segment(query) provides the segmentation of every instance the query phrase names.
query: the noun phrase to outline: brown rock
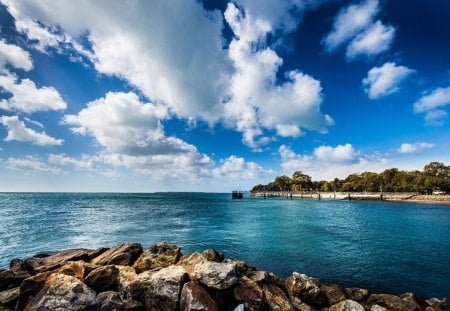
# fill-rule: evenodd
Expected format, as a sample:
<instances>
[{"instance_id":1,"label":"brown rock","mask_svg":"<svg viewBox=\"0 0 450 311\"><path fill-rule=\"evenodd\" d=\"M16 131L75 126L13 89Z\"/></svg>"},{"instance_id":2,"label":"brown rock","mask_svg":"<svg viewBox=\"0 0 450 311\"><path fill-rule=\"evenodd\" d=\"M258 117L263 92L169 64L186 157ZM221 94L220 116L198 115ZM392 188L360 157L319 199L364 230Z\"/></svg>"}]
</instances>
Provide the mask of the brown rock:
<instances>
[{"instance_id":1,"label":"brown rock","mask_svg":"<svg viewBox=\"0 0 450 311\"><path fill-rule=\"evenodd\" d=\"M406 301L403 300L399 297L394 295L384 294L371 294L368 298L366 303L366 307L369 307L373 305L378 305L392 311L413 310L414 310L414 306Z\"/></svg>"},{"instance_id":2,"label":"brown rock","mask_svg":"<svg viewBox=\"0 0 450 311\"><path fill-rule=\"evenodd\" d=\"M263 289L264 293L269 310L274 311L294 311L294 309L288 298L286 296L284 292L278 287L274 285L270 284L264 284Z\"/></svg>"},{"instance_id":3,"label":"brown rock","mask_svg":"<svg viewBox=\"0 0 450 311\"><path fill-rule=\"evenodd\" d=\"M110 291L105 291L107 292L103 292L99 293L97 297L99 301L101 307L100 311L123 311L124 309L124 304L120 295L118 292Z\"/></svg>"},{"instance_id":4,"label":"brown rock","mask_svg":"<svg viewBox=\"0 0 450 311\"><path fill-rule=\"evenodd\" d=\"M20 285L23 279L19 278L16 278L14 272L11 270L3 270L1 271L0 272L0 291L10 289L16 287Z\"/></svg>"},{"instance_id":5,"label":"brown rock","mask_svg":"<svg viewBox=\"0 0 450 311\"><path fill-rule=\"evenodd\" d=\"M372 305L370 308L370 311L391 311L379 305L375 304L376 305Z\"/></svg>"},{"instance_id":6,"label":"brown rock","mask_svg":"<svg viewBox=\"0 0 450 311\"><path fill-rule=\"evenodd\" d=\"M314 310L310 306L303 302L298 298L296 297L291 297L291 303L295 311L310 311Z\"/></svg>"},{"instance_id":7,"label":"brown rock","mask_svg":"<svg viewBox=\"0 0 450 311\"><path fill-rule=\"evenodd\" d=\"M342 301L346 300L346 296L344 292L340 286L336 284L321 284L321 289L324 291L328 301L328 305L334 305Z\"/></svg>"},{"instance_id":8,"label":"brown rock","mask_svg":"<svg viewBox=\"0 0 450 311\"><path fill-rule=\"evenodd\" d=\"M124 311L145 311L145 309L143 303L139 301L135 300L125 300L124 303Z\"/></svg>"},{"instance_id":9,"label":"brown rock","mask_svg":"<svg viewBox=\"0 0 450 311\"><path fill-rule=\"evenodd\" d=\"M257 283L246 276L243 276L239 281L237 287L233 290L234 294L234 297L238 303L244 303L245 309L250 311L257 310L261 310L262 306L264 302L264 293L261 287Z\"/></svg>"},{"instance_id":10,"label":"brown rock","mask_svg":"<svg viewBox=\"0 0 450 311\"><path fill-rule=\"evenodd\" d=\"M328 310L329 311L365 311L365 310L363 306L357 302L353 300L345 300L331 306Z\"/></svg>"},{"instance_id":11,"label":"brown rock","mask_svg":"<svg viewBox=\"0 0 450 311\"><path fill-rule=\"evenodd\" d=\"M202 252L202 255L209 261L222 262L224 259L225 258L223 253L217 251L217 250L210 248L212 249L207 249Z\"/></svg>"},{"instance_id":12,"label":"brown rock","mask_svg":"<svg viewBox=\"0 0 450 311\"><path fill-rule=\"evenodd\" d=\"M116 246L104 252L90 261L91 263L99 265L120 265L131 266L142 253L142 246L137 243L125 243Z\"/></svg>"},{"instance_id":13,"label":"brown rock","mask_svg":"<svg viewBox=\"0 0 450 311\"><path fill-rule=\"evenodd\" d=\"M50 275L47 279L43 287L31 301L27 305L24 309L26 311L57 310L78 311L98 311L100 308L95 292L80 281L74 277L56 273Z\"/></svg>"},{"instance_id":14,"label":"brown rock","mask_svg":"<svg viewBox=\"0 0 450 311\"><path fill-rule=\"evenodd\" d=\"M191 281L185 284L184 285L181 293L180 306L180 311L219 311L214 301L211 297L206 290L197 283Z\"/></svg>"},{"instance_id":15,"label":"brown rock","mask_svg":"<svg viewBox=\"0 0 450 311\"><path fill-rule=\"evenodd\" d=\"M364 300L368 297L369 293L370 292L366 289L358 288L345 288L344 291L348 299L357 301L359 302Z\"/></svg>"},{"instance_id":16,"label":"brown rock","mask_svg":"<svg viewBox=\"0 0 450 311\"><path fill-rule=\"evenodd\" d=\"M169 244L165 242L161 242L152 246L147 250L142 253L136 261L133 266L137 273L158 268L162 268L174 264L178 261L181 256L181 252L178 246L173 244Z\"/></svg>"},{"instance_id":17,"label":"brown rock","mask_svg":"<svg viewBox=\"0 0 450 311\"><path fill-rule=\"evenodd\" d=\"M17 310L23 310L28 303L43 287L47 278L52 272L44 272L26 279L21 283L19 297L17 304Z\"/></svg>"},{"instance_id":18,"label":"brown rock","mask_svg":"<svg viewBox=\"0 0 450 311\"><path fill-rule=\"evenodd\" d=\"M196 279L202 284L207 287L211 289L218 290L225 290L236 284L238 280L236 268L233 264L225 263L220 263L207 261L196 265L195 264L193 273Z\"/></svg>"},{"instance_id":19,"label":"brown rock","mask_svg":"<svg viewBox=\"0 0 450 311\"><path fill-rule=\"evenodd\" d=\"M0 292L0 305L2 305L13 308L15 306L19 296L19 287L18 287L3 291Z\"/></svg>"},{"instance_id":20,"label":"brown rock","mask_svg":"<svg viewBox=\"0 0 450 311\"><path fill-rule=\"evenodd\" d=\"M121 266L119 265L115 267L119 270L118 275L116 281L116 285L119 292L127 299L131 299L132 297L130 290L130 285L134 282L136 281L138 275L136 273L134 268L133 267L125 266Z\"/></svg>"},{"instance_id":21,"label":"brown rock","mask_svg":"<svg viewBox=\"0 0 450 311\"><path fill-rule=\"evenodd\" d=\"M222 261L224 262L223 263L231 264L235 266L238 274L239 276L243 276L248 274L256 270L254 267L247 266L249 265L243 261L238 260L226 259Z\"/></svg>"},{"instance_id":22,"label":"brown rock","mask_svg":"<svg viewBox=\"0 0 450 311\"><path fill-rule=\"evenodd\" d=\"M402 300L403 300L408 303L408 305L412 306L414 311L425 311L425 310L428 305L425 300L424 300L415 294L413 293L405 293L399 296Z\"/></svg>"},{"instance_id":23,"label":"brown rock","mask_svg":"<svg viewBox=\"0 0 450 311\"><path fill-rule=\"evenodd\" d=\"M90 287L98 292L105 291L111 288L114 283L115 283L118 276L119 270L114 266L111 265L107 266L100 266L89 273L84 280L84 283Z\"/></svg>"},{"instance_id":24,"label":"brown rock","mask_svg":"<svg viewBox=\"0 0 450 311\"><path fill-rule=\"evenodd\" d=\"M65 265L58 270L57 273L73 276L80 280L83 280L86 273L85 268L84 262L80 261L75 261L77 262L70 262Z\"/></svg>"},{"instance_id":25,"label":"brown rock","mask_svg":"<svg viewBox=\"0 0 450 311\"><path fill-rule=\"evenodd\" d=\"M450 300L447 298L442 299L442 300L436 298L432 298L425 301L436 310L443 311L450 311Z\"/></svg>"},{"instance_id":26,"label":"brown rock","mask_svg":"<svg viewBox=\"0 0 450 311\"><path fill-rule=\"evenodd\" d=\"M313 306L311 307L319 308L323 307L327 305L327 297L324 291L320 287L320 281L317 279L309 277L305 275L294 272L291 276L286 279L285 284L288 293L290 297L296 297L307 304Z\"/></svg>"}]
</instances>

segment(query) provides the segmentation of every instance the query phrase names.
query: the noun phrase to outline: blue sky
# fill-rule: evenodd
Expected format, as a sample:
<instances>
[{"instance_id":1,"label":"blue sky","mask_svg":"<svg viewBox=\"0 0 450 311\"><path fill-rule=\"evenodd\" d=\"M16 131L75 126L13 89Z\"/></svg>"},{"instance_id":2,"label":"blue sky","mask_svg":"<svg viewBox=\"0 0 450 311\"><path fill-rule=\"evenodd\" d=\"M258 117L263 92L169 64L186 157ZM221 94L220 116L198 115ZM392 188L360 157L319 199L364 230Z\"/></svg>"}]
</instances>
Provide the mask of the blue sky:
<instances>
[{"instance_id":1,"label":"blue sky","mask_svg":"<svg viewBox=\"0 0 450 311\"><path fill-rule=\"evenodd\" d=\"M301 170L317 180L344 177L353 172L381 171L387 168L420 169L428 162L438 161L450 164L449 120L450 86L450 2L434 0L424 6L422 1L365 0L361 1L316 0L256 1L100 1L0 0L0 191L229 191L236 188L249 189L253 184L269 182L275 176Z\"/></svg>"}]
</instances>

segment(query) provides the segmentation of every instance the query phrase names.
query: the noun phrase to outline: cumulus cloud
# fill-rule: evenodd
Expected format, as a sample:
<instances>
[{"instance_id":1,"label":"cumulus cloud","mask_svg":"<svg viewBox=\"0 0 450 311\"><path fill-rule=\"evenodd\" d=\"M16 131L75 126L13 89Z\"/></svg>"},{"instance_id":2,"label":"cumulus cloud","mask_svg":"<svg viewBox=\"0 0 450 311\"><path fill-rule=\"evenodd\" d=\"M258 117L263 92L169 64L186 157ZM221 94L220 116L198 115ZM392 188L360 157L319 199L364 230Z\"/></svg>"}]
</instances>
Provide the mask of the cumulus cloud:
<instances>
[{"instance_id":1,"label":"cumulus cloud","mask_svg":"<svg viewBox=\"0 0 450 311\"><path fill-rule=\"evenodd\" d=\"M394 63L389 62L379 67L374 67L368 71L367 77L363 79L362 83L364 88L370 99L375 99L397 92L399 89L399 84L409 76L416 71L403 66L398 66Z\"/></svg>"},{"instance_id":2,"label":"cumulus cloud","mask_svg":"<svg viewBox=\"0 0 450 311\"><path fill-rule=\"evenodd\" d=\"M19 120L18 116L0 116L0 124L4 126L7 130L7 135L4 141L13 141L30 142L35 145L42 146L58 146L63 144L64 140L60 139L56 139L48 135L44 132L37 132L31 128L27 128L23 121Z\"/></svg>"},{"instance_id":3,"label":"cumulus cloud","mask_svg":"<svg viewBox=\"0 0 450 311\"><path fill-rule=\"evenodd\" d=\"M19 47L15 45L6 43L4 40L0 40L0 73L8 72L5 67L7 63L15 68L22 69L29 72L33 67L32 60L28 52Z\"/></svg>"},{"instance_id":4,"label":"cumulus cloud","mask_svg":"<svg viewBox=\"0 0 450 311\"><path fill-rule=\"evenodd\" d=\"M352 145L348 143L344 145L339 145L335 147L329 146L320 146L314 149L313 155L319 160L320 160L332 163L350 163L356 161L356 153Z\"/></svg>"},{"instance_id":5,"label":"cumulus cloud","mask_svg":"<svg viewBox=\"0 0 450 311\"><path fill-rule=\"evenodd\" d=\"M439 109L437 109L427 112L425 116L425 125L430 126L441 126L445 124L448 117L447 111Z\"/></svg>"},{"instance_id":6,"label":"cumulus cloud","mask_svg":"<svg viewBox=\"0 0 450 311\"><path fill-rule=\"evenodd\" d=\"M23 171L29 174L36 173L45 173L58 174L62 173L62 170L56 167L50 166L36 157L32 156L28 156L23 158L15 158L11 157L7 159L5 163L7 168L13 170Z\"/></svg>"},{"instance_id":7,"label":"cumulus cloud","mask_svg":"<svg viewBox=\"0 0 450 311\"><path fill-rule=\"evenodd\" d=\"M412 144L408 143L403 143L398 150L399 153L405 153L403 154L412 153L421 153L423 150L433 148L435 144L423 142L419 142L417 143Z\"/></svg>"},{"instance_id":8,"label":"cumulus cloud","mask_svg":"<svg viewBox=\"0 0 450 311\"><path fill-rule=\"evenodd\" d=\"M73 167L76 169L93 169L94 167L95 157L84 155L79 159L74 158L66 155L64 154L50 154L48 157L48 163L58 166L66 166Z\"/></svg>"},{"instance_id":9,"label":"cumulus cloud","mask_svg":"<svg viewBox=\"0 0 450 311\"><path fill-rule=\"evenodd\" d=\"M446 111L442 109L444 107L450 104L450 87L445 88L438 88L434 90L430 93L423 96L418 100L414 103L413 108L415 113L425 113L425 124L429 126L440 126L445 124L448 115Z\"/></svg>"},{"instance_id":10,"label":"cumulus cloud","mask_svg":"<svg viewBox=\"0 0 450 311\"><path fill-rule=\"evenodd\" d=\"M47 86L41 87L37 87L34 82L28 79L23 79L19 81L15 75L9 73L5 75L0 75L0 89L13 95L9 98L0 100L0 109L11 111L16 111L28 113L32 113L38 111L61 110L66 109L67 105L55 88Z\"/></svg>"},{"instance_id":11,"label":"cumulus cloud","mask_svg":"<svg viewBox=\"0 0 450 311\"><path fill-rule=\"evenodd\" d=\"M379 0L366 0L357 4L351 5L341 10L334 19L332 31L323 39L322 43L326 51L333 52L342 46L347 45L346 52L347 59L351 60L359 56L364 55L370 57L379 54L388 50L392 44L396 29L392 26L383 24L380 20L375 20L377 15L380 11Z\"/></svg>"},{"instance_id":12,"label":"cumulus cloud","mask_svg":"<svg viewBox=\"0 0 450 311\"><path fill-rule=\"evenodd\" d=\"M211 173L213 177L222 177L243 180L254 180L260 178L265 175L273 173L273 171L264 169L260 166L253 162L247 162L244 158L233 155L229 157L221 160L221 165L213 169Z\"/></svg>"}]
</instances>

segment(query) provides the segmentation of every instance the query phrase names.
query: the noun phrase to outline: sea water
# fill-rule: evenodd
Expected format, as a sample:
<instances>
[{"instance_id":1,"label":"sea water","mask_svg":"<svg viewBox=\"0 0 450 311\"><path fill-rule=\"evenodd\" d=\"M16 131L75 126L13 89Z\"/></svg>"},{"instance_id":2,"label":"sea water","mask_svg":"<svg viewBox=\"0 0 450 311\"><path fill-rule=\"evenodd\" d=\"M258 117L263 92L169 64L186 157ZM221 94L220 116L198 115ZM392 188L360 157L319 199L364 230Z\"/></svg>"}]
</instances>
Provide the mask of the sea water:
<instances>
[{"instance_id":1,"label":"sea water","mask_svg":"<svg viewBox=\"0 0 450 311\"><path fill-rule=\"evenodd\" d=\"M178 193L130 194L43 193L0 193L0 268L6 268L12 258L23 258L41 252L81 247L90 248L109 246L128 241L138 242L147 247L159 241L166 241L180 245L184 254L212 247L224 252L227 258L238 258L260 269L272 271L284 278L295 271L319 278L324 282L338 283L347 287L357 286L367 288L372 292L382 292L398 294L407 291L414 291L425 298L436 297L450 297L450 205L429 204L323 200L307 199L302 200L245 198L241 200L231 200L231 194Z\"/></svg>"}]
</instances>

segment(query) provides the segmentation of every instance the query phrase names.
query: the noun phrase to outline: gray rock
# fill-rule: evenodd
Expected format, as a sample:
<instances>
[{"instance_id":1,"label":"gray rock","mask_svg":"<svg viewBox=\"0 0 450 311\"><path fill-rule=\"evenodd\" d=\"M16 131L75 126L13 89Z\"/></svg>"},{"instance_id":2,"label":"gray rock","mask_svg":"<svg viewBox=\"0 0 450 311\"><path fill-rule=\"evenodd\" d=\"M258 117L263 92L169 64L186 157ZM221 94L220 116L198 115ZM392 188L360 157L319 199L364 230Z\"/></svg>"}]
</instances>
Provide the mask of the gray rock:
<instances>
[{"instance_id":1,"label":"gray rock","mask_svg":"<svg viewBox=\"0 0 450 311\"><path fill-rule=\"evenodd\" d=\"M368 297L369 293L370 292L366 289L360 288L345 288L344 291L348 299L357 301L359 302L364 300Z\"/></svg>"},{"instance_id":2,"label":"gray rock","mask_svg":"<svg viewBox=\"0 0 450 311\"><path fill-rule=\"evenodd\" d=\"M120 295L120 293L112 291L107 291L105 292L99 293L97 297L101 306L101 311L123 311L125 307L125 306Z\"/></svg>"},{"instance_id":3,"label":"gray rock","mask_svg":"<svg viewBox=\"0 0 450 311\"><path fill-rule=\"evenodd\" d=\"M133 266L138 274L139 273L157 268L163 268L176 263L180 259L181 255L180 247L176 245L164 242L160 242L152 246L147 250L142 253L136 261Z\"/></svg>"},{"instance_id":4,"label":"gray rock","mask_svg":"<svg viewBox=\"0 0 450 311\"><path fill-rule=\"evenodd\" d=\"M425 310L428 306L428 305L425 300L424 300L415 294L413 293L405 293L399 296L399 297L409 305L412 307L411 311L425 311Z\"/></svg>"},{"instance_id":5,"label":"gray rock","mask_svg":"<svg viewBox=\"0 0 450 311\"><path fill-rule=\"evenodd\" d=\"M119 270L118 275L116 281L116 286L118 290L123 296L126 299L132 299L132 297L130 287L133 282L135 282L138 276L133 267L125 266L121 266L119 265L115 267Z\"/></svg>"},{"instance_id":6,"label":"gray rock","mask_svg":"<svg viewBox=\"0 0 450 311\"><path fill-rule=\"evenodd\" d=\"M346 296L344 292L340 286L336 284L321 284L320 288L324 291L328 301L328 305L334 305L342 301L346 300Z\"/></svg>"},{"instance_id":7,"label":"gray rock","mask_svg":"<svg viewBox=\"0 0 450 311\"><path fill-rule=\"evenodd\" d=\"M394 295L386 294L371 294L368 298L366 302L366 307L370 307L373 305L378 305L392 311L413 310L414 310L414 305L409 302L403 300L399 297Z\"/></svg>"},{"instance_id":8,"label":"gray rock","mask_svg":"<svg viewBox=\"0 0 450 311\"><path fill-rule=\"evenodd\" d=\"M309 277L304 274L300 274L295 271L291 276L286 279L285 285L288 293L291 298L296 297L307 304L315 308L320 308L326 306L328 301L327 297L325 293L320 287L320 281L317 279Z\"/></svg>"},{"instance_id":9,"label":"gray rock","mask_svg":"<svg viewBox=\"0 0 450 311\"><path fill-rule=\"evenodd\" d=\"M20 288L19 298L17 304L17 310L23 310L30 300L35 297L38 292L42 289L45 283L47 278L52 272L43 272L31 277L24 280L21 285Z\"/></svg>"},{"instance_id":10,"label":"gray rock","mask_svg":"<svg viewBox=\"0 0 450 311\"><path fill-rule=\"evenodd\" d=\"M13 308L15 306L19 296L19 287L18 287L3 291L0 292L0 305L2 305Z\"/></svg>"},{"instance_id":11,"label":"gray rock","mask_svg":"<svg viewBox=\"0 0 450 311\"><path fill-rule=\"evenodd\" d=\"M141 254L143 250L141 245L137 243L125 243L116 246L104 252L90 261L91 263L99 265L120 265L131 266Z\"/></svg>"},{"instance_id":12,"label":"gray rock","mask_svg":"<svg viewBox=\"0 0 450 311\"><path fill-rule=\"evenodd\" d=\"M181 311L219 311L214 301L211 297L206 290L197 283L191 281L185 284L184 285L181 293L180 308Z\"/></svg>"},{"instance_id":13,"label":"gray rock","mask_svg":"<svg viewBox=\"0 0 450 311\"><path fill-rule=\"evenodd\" d=\"M364 307L362 305L355 301L351 300L345 300L331 306L328 310L329 311L365 311Z\"/></svg>"},{"instance_id":14,"label":"gray rock","mask_svg":"<svg viewBox=\"0 0 450 311\"><path fill-rule=\"evenodd\" d=\"M108 266L100 266L89 273L84 280L84 283L90 287L98 292L106 291L111 288L113 284L115 284L119 271L115 266L110 265Z\"/></svg>"},{"instance_id":15,"label":"gray rock","mask_svg":"<svg viewBox=\"0 0 450 311\"><path fill-rule=\"evenodd\" d=\"M207 261L200 264L195 265L193 274L198 281L205 286L212 289L219 290L225 290L236 284L238 280L236 268L233 264L223 263L211 262Z\"/></svg>"},{"instance_id":16,"label":"gray rock","mask_svg":"<svg viewBox=\"0 0 450 311\"><path fill-rule=\"evenodd\" d=\"M225 258L223 253L217 251L217 250L210 248L212 249L207 249L202 252L202 255L209 261L222 262L224 259Z\"/></svg>"},{"instance_id":17,"label":"gray rock","mask_svg":"<svg viewBox=\"0 0 450 311\"><path fill-rule=\"evenodd\" d=\"M28 311L59 310L75 311L98 311L100 308L95 292L86 285L74 277L61 274L51 274L47 279L43 287L36 295L26 306L23 310Z\"/></svg>"},{"instance_id":18,"label":"gray rock","mask_svg":"<svg viewBox=\"0 0 450 311\"><path fill-rule=\"evenodd\" d=\"M242 303L245 307L246 310L254 311L261 310L264 302L264 293L261 287L257 283L246 276L243 276L239 281L238 285L234 288L233 293L234 293L234 297L238 303Z\"/></svg>"}]
</instances>

